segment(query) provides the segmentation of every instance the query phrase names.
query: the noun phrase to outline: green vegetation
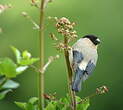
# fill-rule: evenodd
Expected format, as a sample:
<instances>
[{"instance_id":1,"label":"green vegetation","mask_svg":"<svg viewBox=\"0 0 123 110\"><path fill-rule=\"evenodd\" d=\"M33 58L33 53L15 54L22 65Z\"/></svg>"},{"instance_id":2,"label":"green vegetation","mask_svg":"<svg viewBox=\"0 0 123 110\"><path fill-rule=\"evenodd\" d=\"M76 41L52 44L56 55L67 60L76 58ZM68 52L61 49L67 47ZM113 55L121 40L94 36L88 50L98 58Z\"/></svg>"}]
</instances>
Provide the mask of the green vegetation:
<instances>
[{"instance_id":1,"label":"green vegetation","mask_svg":"<svg viewBox=\"0 0 123 110\"><path fill-rule=\"evenodd\" d=\"M77 1L73 0L65 0L59 1L55 0L49 4L46 8L45 12L44 49L44 53L43 64L39 65L45 65L46 69L42 67L39 69L37 65L41 60L41 58L33 57L31 56L40 56L39 47L39 29L42 28L38 25L39 23L39 11L38 9L40 5L33 4L32 2L30 7L29 1L21 0L22 1L5 0L1 0L0 4L4 4L5 11L0 11L0 77L0 110L9 110L10 108L13 110L19 110L20 108L24 110L39 110L39 99L37 95L38 89L37 83L39 74L37 73L45 72L44 77L45 86L44 89L45 91L41 93L44 100L45 110L69 110L73 102L76 98L76 106L77 110L113 110L118 108L118 110L122 110L121 103L122 105L122 98L121 98L123 89L121 85L123 81L121 80L122 74L121 70L122 66L122 58L123 54L122 49L122 39L123 41L122 32L122 22L121 18L123 17L122 11L122 0L117 0L101 1L95 0L91 1L81 0ZM79 37L69 44L67 49L78 39L82 36L86 34L95 34L99 36L102 42L99 48L99 59L96 70L90 79L86 81L83 88L81 92L73 95L68 94L66 67L63 55L63 50L65 50L63 43L64 38L56 30L54 25L54 21L48 19L50 15L54 17L51 18L60 18L64 17L69 18L70 21L74 21L76 25L75 29ZM102 94L106 92L105 86L99 88L99 91L94 89L101 85L106 85L110 87L110 93L103 96L91 98L94 96ZM9 45L14 45L15 47L11 46L14 55L10 52ZM55 36L55 43L51 39L51 37ZM57 51L52 47L58 47L56 48L62 52ZM58 60L53 63L51 62L60 57ZM40 1L36 0L36 3L40 3ZM24 15L23 16L28 19L25 19L20 15ZM55 92L58 94L51 94ZM52 35L49 37L47 36Z\"/></svg>"}]
</instances>

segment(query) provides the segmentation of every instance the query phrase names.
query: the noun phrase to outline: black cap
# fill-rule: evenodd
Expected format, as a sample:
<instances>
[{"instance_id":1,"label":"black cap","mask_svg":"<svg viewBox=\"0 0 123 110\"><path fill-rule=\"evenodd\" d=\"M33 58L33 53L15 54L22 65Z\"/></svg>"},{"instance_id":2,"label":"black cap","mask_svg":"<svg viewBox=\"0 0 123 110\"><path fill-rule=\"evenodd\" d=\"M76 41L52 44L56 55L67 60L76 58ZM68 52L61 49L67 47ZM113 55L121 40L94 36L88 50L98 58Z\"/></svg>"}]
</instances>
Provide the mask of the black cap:
<instances>
[{"instance_id":1,"label":"black cap","mask_svg":"<svg viewBox=\"0 0 123 110\"><path fill-rule=\"evenodd\" d=\"M98 45L100 42L99 38L97 36L93 35L86 35L82 38L87 38L93 42L93 44Z\"/></svg>"}]
</instances>

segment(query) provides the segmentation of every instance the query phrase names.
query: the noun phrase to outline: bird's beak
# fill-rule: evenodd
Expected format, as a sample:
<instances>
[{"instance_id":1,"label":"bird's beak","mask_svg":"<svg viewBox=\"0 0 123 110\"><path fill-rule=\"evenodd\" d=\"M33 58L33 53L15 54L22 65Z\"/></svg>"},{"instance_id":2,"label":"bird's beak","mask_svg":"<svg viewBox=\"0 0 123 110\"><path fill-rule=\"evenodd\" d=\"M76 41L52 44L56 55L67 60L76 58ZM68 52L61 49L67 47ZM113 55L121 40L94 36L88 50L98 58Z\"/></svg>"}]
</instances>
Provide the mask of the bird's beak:
<instances>
[{"instance_id":1,"label":"bird's beak","mask_svg":"<svg viewBox=\"0 0 123 110\"><path fill-rule=\"evenodd\" d=\"M101 42L99 38L97 38L96 41L97 44L100 44Z\"/></svg>"}]
</instances>

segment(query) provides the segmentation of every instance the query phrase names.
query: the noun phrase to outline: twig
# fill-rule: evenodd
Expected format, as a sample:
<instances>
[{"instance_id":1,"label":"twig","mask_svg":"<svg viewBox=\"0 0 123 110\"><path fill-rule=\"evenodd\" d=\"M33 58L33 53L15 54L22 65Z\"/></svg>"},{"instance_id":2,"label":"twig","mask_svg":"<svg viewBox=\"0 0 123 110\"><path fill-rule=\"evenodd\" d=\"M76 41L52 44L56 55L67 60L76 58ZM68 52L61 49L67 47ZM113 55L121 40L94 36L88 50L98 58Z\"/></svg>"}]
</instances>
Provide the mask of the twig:
<instances>
[{"instance_id":1,"label":"twig","mask_svg":"<svg viewBox=\"0 0 123 110\"><path fill-rule=\"evenodd\" d=\"M40 73L44 73L49 65L55 60L59 58L59 55L54 56L56 57L50 56L48 60L48 61L43 67L40 71L42 72Z\"/></svg>"},{"instance_id":2,"label":"twig","mask_svg":"<svg viewBox=\"0 0 123 110\"><path fill-rule=\"evenodd\" d=\"M69 60L69 53L67 48L68 46L68 41L67 37L64 37L64 43L66 47L66 49L64 49L64 53L67 66L68 74L68 87L69 93L71 100L72 106L72 110L76 110L76 104L75 93L76 92L72 91L71 87L72 89L71 85L72 87L72 79L73 81L72 76L72 71Z\"/></svg>"},{"instance_id":3,"label":"twig","mask_svg":"<svg viewBox=\"0 0 123 110\"><path fill-rule=\"evenodd\" d=\"M41 72L40 73L44 74L49 65L54 61L59 58L59 55L55 55L57 56L51 56L48 58L48 62L45 64L41 70L36 67L37 66L31 65L29 66L32 68L37 72Z\"/></svg>"},{"instance_id":4,"label":"twig","mask_svg":"<svg viewBox=\"0 0 123 110\"><path fill-rule=\"evenodd\" d=\"M102 86L98 88L97 88L95 93L93 93L90 95L86 97L76 104L81 104L82 103L87 99L94 97L94 96L104 94L108 92L109 91L107 87L106 86Z\"/></svg>"},{"instance_id":5,"label":"twig","mask_svg":"<svg viewBox=\"0 0 123 110\"><path fill-rule=\"evenodd\" d=\"M88 96L83 99L81 99L81 101L76 104L80 104L84 102L85 101L87 101L85 100L93 97L97 95L98 94L94 93Z\"/></svg>"},{"instance_id":6,"label":"twig","mask_svg":"<svg viewBox=\"0 0 123 110\"><path fill-rule=\"evenodd\" d=\"M45 9L47 5L49 2L52 2L52 0L45 0L44 7Z\"/></svg>"},{"instance_id":7,"label":"twig","mask_svg":"<svg viewBox=\"0 0 123 110\"><path fill-rule=\"evenodd\" d=\"M32 68L37 72L41 72L36 66L32 65L29 66Z\"/></svg>"},{"instance_id":8,"label":"twig","mask_svg":"<svg viewBox=\"0 0 123 110\"><path fill-rule=\"evenodd\" d=\"M40 29L39 25L25 12L22 12L22 15L30 21L34 26L33 28L36 29Z\"/></svg>"}]
</instances>

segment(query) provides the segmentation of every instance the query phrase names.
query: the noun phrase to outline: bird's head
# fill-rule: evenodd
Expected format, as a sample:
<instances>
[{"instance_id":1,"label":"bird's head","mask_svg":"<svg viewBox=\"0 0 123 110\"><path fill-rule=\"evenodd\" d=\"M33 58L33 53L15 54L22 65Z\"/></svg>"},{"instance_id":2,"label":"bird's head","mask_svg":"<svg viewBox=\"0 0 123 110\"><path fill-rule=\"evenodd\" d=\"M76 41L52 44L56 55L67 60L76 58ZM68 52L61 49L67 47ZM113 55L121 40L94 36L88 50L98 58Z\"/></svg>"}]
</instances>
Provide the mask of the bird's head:
<instances>
[{"instance_id":1,"label":"bird's head","mask_svg":"<svg viewBox=\"0 0 123 110\"><path fill-rule=\"evenodd\" d=\"M87 38L88 39L95 45L99 45L100 44L100 40L97 36L93 35L86 35L82 38Z\"/></svg>"}]
</instances>

